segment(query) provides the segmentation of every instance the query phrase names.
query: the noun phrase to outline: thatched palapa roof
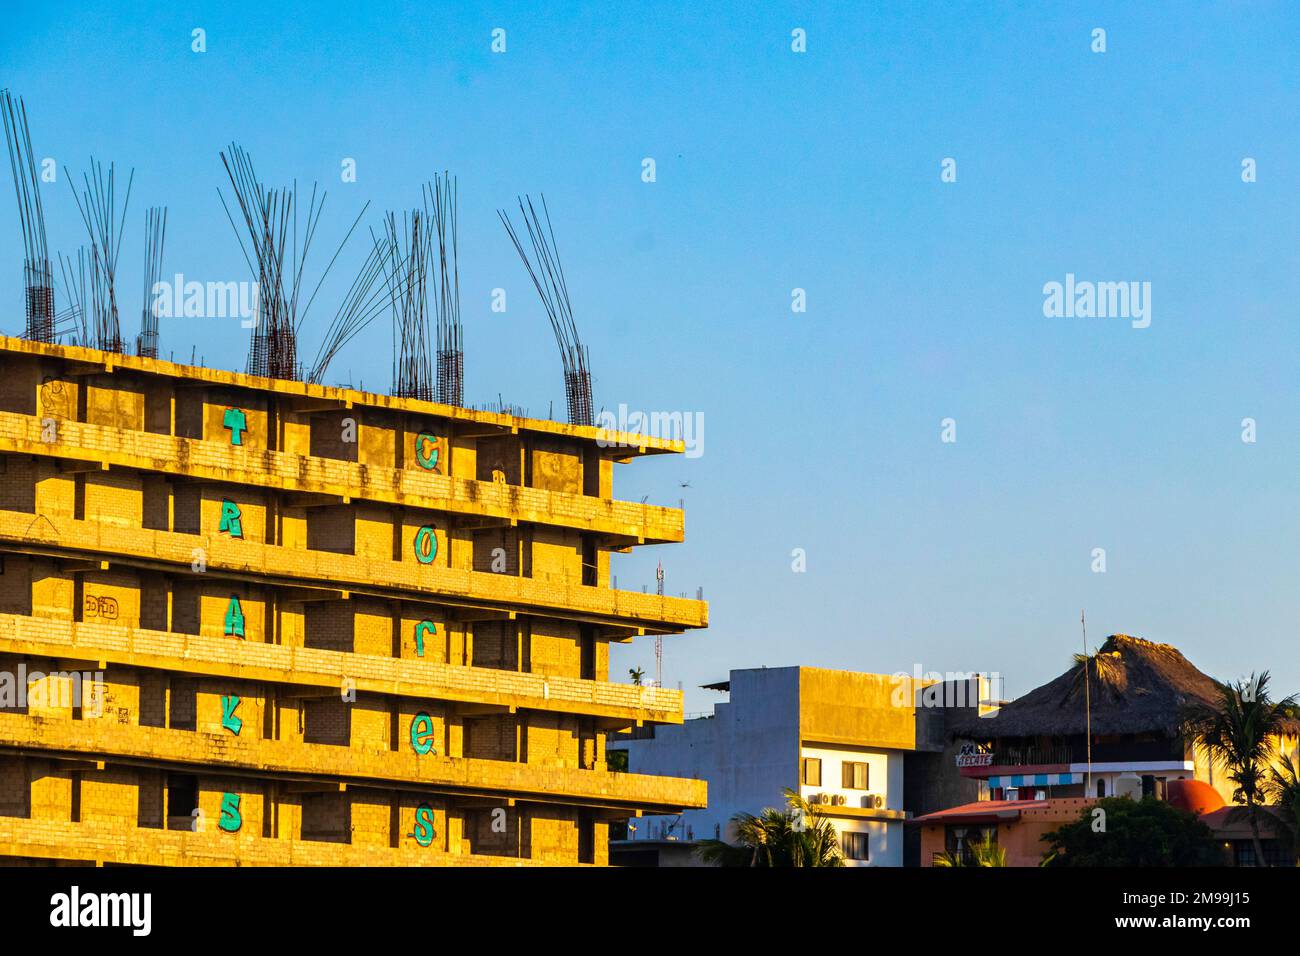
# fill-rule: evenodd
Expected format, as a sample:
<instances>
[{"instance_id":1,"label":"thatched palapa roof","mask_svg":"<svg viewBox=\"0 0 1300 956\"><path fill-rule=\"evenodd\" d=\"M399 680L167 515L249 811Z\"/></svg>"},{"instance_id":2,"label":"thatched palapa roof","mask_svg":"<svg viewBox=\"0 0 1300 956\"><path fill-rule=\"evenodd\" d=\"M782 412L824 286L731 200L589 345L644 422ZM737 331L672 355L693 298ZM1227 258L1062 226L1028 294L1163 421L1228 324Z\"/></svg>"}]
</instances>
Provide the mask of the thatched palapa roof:
<instances>
[{"instance_id":1,"label":"thatched palapa roof","mask_svg":"<svg viewBox=\"0 0 1300 956\"><path fill-rule=\"evenodd\" d=\"M1091 726L1093 735L1157 732L1176 737L1185 706L1197 704L1215 705L1219 698L1216 682L1189 662L1177 648L1118 633L1109 637L1089 662L1088 675L1091 704ZM1087 733L1084 674L1080 656L1069 670L1048 683L1001 707L996 716L960 720L949 729L954 736L981 739L1006 737L1062 736Z\"/></svg>"}]
</instances>

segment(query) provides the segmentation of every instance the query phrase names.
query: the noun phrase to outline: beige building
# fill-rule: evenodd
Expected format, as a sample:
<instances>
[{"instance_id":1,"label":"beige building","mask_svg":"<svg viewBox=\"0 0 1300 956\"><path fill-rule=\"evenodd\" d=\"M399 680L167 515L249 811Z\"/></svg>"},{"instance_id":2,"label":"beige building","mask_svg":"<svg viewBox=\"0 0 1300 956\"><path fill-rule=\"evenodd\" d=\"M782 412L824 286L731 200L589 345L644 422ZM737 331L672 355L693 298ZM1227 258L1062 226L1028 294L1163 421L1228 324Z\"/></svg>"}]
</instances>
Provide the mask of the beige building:
<instances>
[{"instance_id":1,"label":"beige building","mask_svg":"<svg viewBox=\"0 0 1300 956\"><path fill-rule=\"evenodd\" d=\"M609 643L706 626L703 602L610 589L610 553L684 538L681 511L614 500L614 466L643 454L680 452L682 444L567 425L77 348L0 337L0 855L10 862L185 864L566 864L606 862L608 820L705 806L703 782L607 771L605 741L609 732L682 720L681 693L608 682Z\"/></svg>"}]
</instances>

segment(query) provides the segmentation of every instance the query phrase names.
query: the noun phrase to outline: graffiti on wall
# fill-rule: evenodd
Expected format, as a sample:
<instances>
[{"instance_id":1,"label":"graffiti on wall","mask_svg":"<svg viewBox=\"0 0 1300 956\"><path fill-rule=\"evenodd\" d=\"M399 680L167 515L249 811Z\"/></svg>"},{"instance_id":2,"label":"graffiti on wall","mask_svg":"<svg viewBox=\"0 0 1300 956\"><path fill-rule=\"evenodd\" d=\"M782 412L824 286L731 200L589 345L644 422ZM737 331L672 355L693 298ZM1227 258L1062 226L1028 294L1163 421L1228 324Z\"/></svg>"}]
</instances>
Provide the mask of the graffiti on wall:
<instances>
[{"instance_id":1,"label":"graffiti on wall","mask_svg":"<svg viewBox=\"0 0 1300 956\"><path fill-rule=\"evenodd\" d=\"M423 564L432 564L438 553L438 544L436 532L433 526L425 525L418 529L414 538L414 550L417 561Z\"/></svg>"},{"instance_id":2,"label":"graffiti on wall","mask_svg":"<svg viewBox=\"0 0 1300 956\"><path fill-rule=\"evenodd\" d=\"M422 469L441 474L442 448L442 440L429 432L420 432L415 440L415 455L417 463Z\"/></svg>"},{"instance_id":3,"label":"graffiti on wall","mask_svg":"<svg viewBox=\"0 0 1300 956\"><path fill-rule=\"evenodd\" d=\"M236 715L235 711L241 702L241 697L234 695L222 695L222 702L223 713L222 726L236 736L240 734L243 723L242 719Z\"/></svg>"},{"instance_id":4,"label":"graffiti on wall","mask_svg":"<svg viewBox=\"0 0 1300 956\"><path fill-rule=\"evenodd\" d=\"M412 720L410 734L411 745L418 755L426 755L434 752L433 746L435 733L433 721L429 713L421 712L415 715Z\"/></svg>"},{"instance_id":5,"label":"graffiti on wall","mask_svg":"<svg viewBox=\"0 0 1300 956\"><path fill-rule=\"evenodd\" d=\"M84 619L97 619L109 621L116 621L119 616L119 606L116 599L108 596L100 596L87 594L83 599Z\"/></svg>"},{"instance_id":6,"label":"graffiti on wall","mask_svg":"<svg viewBox=\"0 0 1300 956\"><path fill-rule=\"evenodd\" d=\"M231 833L238 832L242 824L242 817L240 811L240 795L228 792L223 794L221 806L221 814L218 826L223 830Z\"/></svg>"},{"instance_id":7,"label":"graffiti on wall","mask_svg":"<svg viewBox=\"0 0 1300 956\"><path fill-rule=\"evenodd\" d=\"M222 533L228 533L234 538L242 538L242 514L238 504L228 499L223 499L221 505L221 512L218 531Z\"/></svg>"},{"instance_id":8,"label":"graffiti on wall","mask_svg":"<svg viewBox=\"0 0 1300 956\"><path fill-rule=\"evenodd\" d=\"M238 408L227 408L223 415L223 427L231 431L231 445L236 446L242 446L242 437L247 428L246 416L243 410Z\"/></svg>"},{"instance_id":9,"label":"graffiti on wall","mask_svg":"<svg viewBox=\"0 0 1300 956\"><path fill-rule=\"evenodd\" d=\"M416 841L419 846L427 848L431 845L436 835L432 808L427 804L422 804L416 809L414 831L409 835Z\"/></svg>"},{"instance_id":10,"label":"graffiti on wall","mask_svg":"<svg viewBox=\"0 0 1300 956\"><path fill-rule=\"evenodd\" d=\"M426 636L433 637L437 634L436 627L433 622L426 620L422 620L415 625L415 632L416 652L417 656L424 657L425 641Z\"/></svg>"},{"instance_id":11,"label":"graffiti on wall","mask_svg":"<svg viewBox=\"0 0 1300 956\"><path fill-rule=\"evenodd\" d=\"M226 614L224 627L226 636L233 636L241 638L245 638L245 618L239 598L235 595L231 595Z\"/></svg>"},{"instance_id":12,"label":"graffiti on wall","mask_svg":"<svg viewBox=\"0 0 1300 956\"><path fill-rule=\"evenodd\" d=\"M70 395L66 384L62 381L46 376L42 381L39 392L41 406L44 413L50 416L64 418L71 418Z\"/></svg>"}]
</instances>

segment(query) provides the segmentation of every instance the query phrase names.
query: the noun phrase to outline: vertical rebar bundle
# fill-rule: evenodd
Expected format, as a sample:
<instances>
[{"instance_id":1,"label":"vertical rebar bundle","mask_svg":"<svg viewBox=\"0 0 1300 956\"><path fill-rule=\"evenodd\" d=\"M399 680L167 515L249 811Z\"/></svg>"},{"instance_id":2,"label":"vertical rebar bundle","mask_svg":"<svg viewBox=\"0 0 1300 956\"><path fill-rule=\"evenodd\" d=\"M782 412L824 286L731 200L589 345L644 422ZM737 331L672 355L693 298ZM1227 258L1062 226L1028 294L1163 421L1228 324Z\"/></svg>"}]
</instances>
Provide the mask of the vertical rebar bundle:
<instances>
[{"instance_id":1,"label":"vertical rebar bundle","mask_svg":"<svg viewBox=\"0 0 1300 956\"><path fill-rule=\"evenodd\" d=\"M385 235L380 240L386 247L386 281L393 318L394 348L393 392L394 396L416 398L431 401L435 399L435 379L430 361L428 321L428 272L434 233L430 228L428 210L415 209L404 216L400 228L396 215L390 212L385 221Z\"/></svg>"},{"instance_id":2,"label":"vertical rebar bundle","mask_svg":"<svg viewBox=\"0 0 1300 956\"><path fill-rule=\"evenodd\" d=\"M592 402L591 376L588 364L586 347L578 345L572 348L571 368L564 372L569 419L570 424L592 425L594 421Z\"/></svg>"},{"instance_id":3,"label":"vertical rebar bundle","mask_svg":"<svg viewBox=\"0 0 1300 956\"><path fill-rule=\"evenodd\" d=\"M26 322L24 336L29 339L42 342L53 342L55 337L55 316L52 269L48 254L44 217L40 194L40 181L31 141L25 106L20 98L15 102L9 90L0 91L0 106L17 202L24 249L24 279Z\"/></svg>"},{"instance_id":4,"label":"vertical rebar bundle","mask_svg":"<svg viewBox=\"0 0 1300 956\"><path fill-rule=\"evenodd\" d=\"M297 355L298 335L317 293L369 204L364 206L332 257L311 295L302 302L305 263L322 214L326 195L313 185L302 228L300 246L298 190L296 180L291 188L266 189L257 177L250 156L234 143L220 155L243 219L244 229L237 226L223 195L218 193L246 260L257 281L257 313L252 330L247 370L251 374L281 379L301 379L306 376ZM250 242L247 248L244 243L245 232Z\"/></svg>"},{"instance_id":5,"label":"vertical rebar bundle","mask_svg":"<svg viewBox=\"0 0 1300 956\"><path fill-rule=\"evenodd\" d=\"M445 173L440 177L435 173L432 191L425 187L426 210L430 209L439 248L439 281L433 287L437 319L437 402L462 407L464 403L463 382L464 360L458 277L458 231L457 224L458 196L457 181Z\"/></svg>"},{"instance_id":6,"label":"vertical rebar bundle","mask_svg":"<svg viewBox=\"0 0 1300 956\"><path fill-rule=\"evenodd\" d=\"M90 314L87 329L89 346L118 354L123 351L118 304L116 296L116 269L133 179L133 170L129 175L120 217L117 213L116 166L110 162L107 171L91 157L89 171L83 174L84 193L78 196L70 171L65 166L65 173L90 239Z\"/></svg>"},{"instance_id":7,"label":"vertical rebar bundle","mask_svg":"<svg viewBox=\"0 0 1300 956\"><path fill-rule=\"evenodd\" d=\"M301 268L297 247L297 187L274 190L265 189L256 176L250 156L232 143L228 154L222 151L221 157L242 215L251 251L244 246L243 236L219 190L219 196L239 240L241 249L257 283L257 313L254 317L247 370L250 374L285 379L297 378L296 338L292 320L300 291ZM304 258L319 218L313 188L302 251ZM294 247L289 276L285 276L285 252L292 224Z\"/></svg>"},{"instance_id":8,"label":"vertical rebar bundle","mask_svg":"<svg viewBox=\"0 0 1300 956\"><path fill-rule=\"evenodd\" d=\"M141 329L137 339L137 355L157 359L159 330L158 311L155 304L156 289L161 279L167 212L166 207L151 207L146 214L146 248L145 252L143 302Z\"/></svg>"},{"instance_id":9,"label":"vertical rebar bundle","mask_svg":"<svg viewBox=\"0 0 1300 956\"><path fill-rule=\"evenodd\" d=\"M561 356L570 424L589 425L593 424L591 378L588 350L580 342L548 209L543 195L541 199L545 221L544 228L530 197L519 198L520 212L530 240L533 256L531 261L517 233L504 210L498 210L498 214L533 282L548 314Z\"/></svg>"}]
</instances>

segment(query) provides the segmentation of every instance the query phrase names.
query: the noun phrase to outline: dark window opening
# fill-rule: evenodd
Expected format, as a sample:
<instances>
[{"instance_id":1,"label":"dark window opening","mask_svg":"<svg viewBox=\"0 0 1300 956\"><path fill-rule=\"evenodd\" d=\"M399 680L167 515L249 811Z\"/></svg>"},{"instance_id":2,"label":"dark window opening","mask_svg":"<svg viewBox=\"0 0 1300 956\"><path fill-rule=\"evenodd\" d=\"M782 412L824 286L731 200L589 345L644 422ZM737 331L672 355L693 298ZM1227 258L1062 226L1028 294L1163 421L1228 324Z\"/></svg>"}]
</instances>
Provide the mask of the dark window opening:
<instances>
[{"instance_id":1,"label":"dark window opening","mask_svg":"<svg viewBox=\"0 0 1300 956\"><path fill-rule=\"evenodd\" d=\"M166 813L167 817L166 828L170 830L193 830L194 812L198 807L199 797L198 777L190 774L168 773L166 784Z\"/></svg>"},{"instance_id":2,"label":"dark window opening","mask_svg":"<svg viewBox=\"0 0 1300 956\"><path fill-rule=\"evenodd\" d=\"M590 811L579 811L577 824L578 832L578 862L582 864L595 864L595 823Z\"/></svg>"}]
</instances>

